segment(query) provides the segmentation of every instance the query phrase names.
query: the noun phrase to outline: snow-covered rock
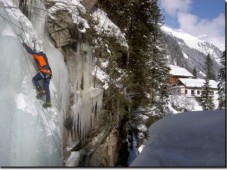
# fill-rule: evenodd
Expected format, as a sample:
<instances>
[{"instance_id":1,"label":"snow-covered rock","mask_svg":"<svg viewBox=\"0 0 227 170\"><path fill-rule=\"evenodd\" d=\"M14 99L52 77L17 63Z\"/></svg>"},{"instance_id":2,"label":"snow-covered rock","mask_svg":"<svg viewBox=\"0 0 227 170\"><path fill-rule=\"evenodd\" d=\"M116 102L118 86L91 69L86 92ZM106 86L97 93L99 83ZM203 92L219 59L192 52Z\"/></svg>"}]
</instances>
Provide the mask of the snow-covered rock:
<instances>
[{"instance_id":1,"label":"snow-covered rock","mask_svg":"<svg viewBox=\"0 0 227 170\"><path fill-rule=\"evenodd\" d=\"M214 111L206 111L186 112L169 116L162 119L158 121L149 128L149 139L147 145L143 149L141 154L132 162L131 167L165 167L163 166L172 167L209 167L207 166L224 167L225 165L225 147L226 143L225 132L225 110L216 110Z\"/></svg>"}]
</instances>

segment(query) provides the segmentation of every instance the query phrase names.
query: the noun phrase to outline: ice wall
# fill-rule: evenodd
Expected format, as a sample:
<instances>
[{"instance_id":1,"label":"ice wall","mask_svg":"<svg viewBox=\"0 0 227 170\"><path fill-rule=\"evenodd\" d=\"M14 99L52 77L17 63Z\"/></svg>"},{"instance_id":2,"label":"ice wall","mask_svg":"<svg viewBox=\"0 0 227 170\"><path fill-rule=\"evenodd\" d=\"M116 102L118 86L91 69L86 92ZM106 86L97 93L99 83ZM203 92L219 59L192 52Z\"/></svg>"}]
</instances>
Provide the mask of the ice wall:
<instances>
[{"instance_id":1,"label":"ice wall","mask_svg":"<svg viewBox=\"0 0 227 170\"><path fill-rule=\"evenodd\" d=\"M31 14L32 25L28 20L20 11L18 8L0 8L0 61L2 70L0 73L0 134L1 138L0 143L0 166L62 166L62 136L63 131L62 122L66 108L68 89L68 73L62 55L58 50L54 48L47 36L44 29L45 19L38 17L37 12L42 10L36 11L36 18ZM43 101L36 99L36 93L31 80L36 73L32 56L25 51L18 37L21 33L27 43L32 47L32 40L35 36L39 43L39 46L43 48L47 55L53 72L53 78L50 84L51 98L53 107L46 110L42 108ZM11 0L0 0L2 6L12 6L16 7ZM24 33L21 27L20 20L23 24ZM36 5L42 3L38 0L36 0ZM44 7L41 4L39 8ZM19 4L17 0L15 4Z\"/></svg>"}]
</instances>

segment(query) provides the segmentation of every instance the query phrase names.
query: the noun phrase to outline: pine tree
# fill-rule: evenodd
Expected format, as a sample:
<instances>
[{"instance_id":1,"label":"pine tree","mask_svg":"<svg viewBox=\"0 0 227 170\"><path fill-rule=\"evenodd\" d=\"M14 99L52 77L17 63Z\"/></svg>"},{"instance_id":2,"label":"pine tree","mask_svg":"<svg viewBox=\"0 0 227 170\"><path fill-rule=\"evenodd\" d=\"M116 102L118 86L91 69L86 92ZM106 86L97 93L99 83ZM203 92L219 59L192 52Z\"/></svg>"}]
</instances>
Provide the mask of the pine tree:
<instances>
[{"instance_id":1,"label":"pine tree","mask_svg":"<svg viewBox=\"0 0 227 170\"><path fill-rule=\"evenodd\" d=\"M193 75L196 80L197 77L197 71L195 67L193 70Z\"/></svg>"},{"instance_id":2,"label":"pine tree","mask_svg":"<svg viewBox=\"0 0 227 170\"><path fill-rule=\"evenodd\" d=\"M156 108L155 112L162 116L165 116L165 108L168 98L170 85L169 82L170 78L170 74L169 73L170 69L167 65L167 58L164 57L163 52L158 49L159 48L154 47L153 51L152 55L153 54L148 63L150 65L149 68L150 69L149 71L148 80L150 88L150 97L151 95L150 104L151 106L155 106Z\"/></svg>"},{"instance_id":3,"label":"pine tree","mask_svg":"<svg viewBox=\"0 0 227 170\"><path fill-rule=\"evenodd\" d=\"M128 78L125 85L131 94L133 95L132 100L134 108L135 109L139 106L145 106L149 105L158 107L160 112L164 112L164 107L168 97L169 79L169 68L167 65L167 59L162 51L161 44L162 33L160 29L163 19L160 10L157 5L157 0L140 0L136 1L128 0L123 1L117 0L100 0L99 5L107 11L109 17L112 21L118 25L125 34L128 42L129 48L126 67Z\"/></svg>"},{"instance_id":4,"label":"pine tree","mask_svg":"<svg viewBox=\"0 0 227 170\"><path fill-rule=\"evenodd\" d=\"M212 90L211 92L211 88L209 84L209 80L208 77L206 77L204 86L203 87L201 97L201 104L203 108L203 110L213 110L215 106L213 102L213 98L211 94Z\"/></svg>"},{"instance_id":5,"label":"pine tree","mask_svg":"<svg viewBox=\"0 0 227 170\"><path fill-rule=\"evenodd\" d=\"M156 92L152 94L152 98L154 98L154 95L164 95L168 91L166 83L168 84L169 77L168 76L168 69L166 65L167 61L164 59L164 55L159 48L161 36L161 32L160 27L162 23L162 16L160 10L157 5L157 0L140 0L136 1L128 0L123 1L117 0L100 0L99 5L108 10L108 17L110 17L112 21L118 25L125 34L129 45L129 49L128 53L127 64L128 80L127 85L129 90L133 95L134 108L142 105L146 105L150 102L147 98L147 94L149 94L153 91Z\"/></svg>"},{"instance_id":6,"label":"pine tree","mask_svg":"<svg viewBox=\"0 0 227 170\"><path fill-rule=\"evenodd\" d=\"M206 60L205 64L206 66L207 74L207 78L210 80L216 80L214 72L213 64L213 60L212 62L210 54L208 54Z\"/></svg>"},{"instance_id":7,"label":"pine tree","mask_svg":"<svg viewBox=\"0 0 227 170\"><path fill-rule=\"evenodd\" d=\"M202 90L201 99L201 104L203 108L203 110L212 110L216 107L215 106L213 102L213 98L211 94L212 93L211 88L209 82L209 80L215 80L213 67L213 63L209 54L208 53L207 58L205 64L206 64L206 68L207 72L205 80L205 83Z\"/></svg>"},{"instance_id":8,"label":"pine tree","mask_svg":"<svg viewBox=\"0 0 227 170\"><path fill-rule=\"evenodd\" d=\"M226 68L225 64L226 62L226 50L225 50L222 55L221 58L221 62L220 60L221 65L222 65L220 70L219 71L219 76L218 74L219 82L218 86L219 100L219 108L221 109L225 109L225 90L226 92L225 88L226 82L225 84L226 78L225 80L226 74L225 72Z\"/></svg>"}]
</instances>

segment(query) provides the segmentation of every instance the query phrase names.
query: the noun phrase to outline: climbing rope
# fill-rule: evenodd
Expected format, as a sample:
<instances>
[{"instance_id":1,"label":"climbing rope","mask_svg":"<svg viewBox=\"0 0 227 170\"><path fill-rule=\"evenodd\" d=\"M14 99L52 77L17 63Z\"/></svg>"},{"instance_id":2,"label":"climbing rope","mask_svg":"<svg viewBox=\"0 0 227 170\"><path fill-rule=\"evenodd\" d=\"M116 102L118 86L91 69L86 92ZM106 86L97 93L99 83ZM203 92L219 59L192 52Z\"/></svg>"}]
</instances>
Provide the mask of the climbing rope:
<instances>
[{"instance_id":1,"label":"climbing rope","mask_svg":"<svg viewBox=\"0 0 227 170\"><path fill-rule=\"evenodd\" d=\"M55 145L57 149L59 155L63 164L64 164L64 160L57 146L56 140L55 140L53 132L50 126L47 118L45 112L44 108L42 108L43 110L44 116L47 123L49 129L51 133L51 135L53 139ZM19 41L20 41L19 36L18 36L14 27L12 26L14 25L18 26L12 22L10 18L8 19L7 19L0 14L1 17L9 23L9 25L14 33L16 34ZM32 74L31 70L29 66L28 60L24 51L23 50L23 54L25 58L27 66L29 70L31 78L32 78ZM24 28L21 28L19 27L23 32L24 33L25 33L23 29ZM21 43L21 41L20 43L22 47L23 48L24 48ZM22 41L24 40L21 37ZM12 13L14 13L13 10ZM11 7L10 9L12 10Z\"/></svg>"}]
</instances>

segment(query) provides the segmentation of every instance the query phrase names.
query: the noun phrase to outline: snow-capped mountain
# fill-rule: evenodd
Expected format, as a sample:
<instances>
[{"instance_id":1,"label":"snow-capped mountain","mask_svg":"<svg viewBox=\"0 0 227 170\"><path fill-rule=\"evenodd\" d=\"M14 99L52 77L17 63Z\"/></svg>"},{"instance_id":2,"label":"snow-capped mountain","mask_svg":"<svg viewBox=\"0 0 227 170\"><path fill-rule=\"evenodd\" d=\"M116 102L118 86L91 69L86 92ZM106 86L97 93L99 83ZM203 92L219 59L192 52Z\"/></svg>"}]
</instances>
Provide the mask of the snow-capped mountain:
<instances>
[{"instance_id":1,"label":"snow-capped mountain","mask_svg":"<svg viewBox=\"0 0 227 170\"><path fill-rule=\"evenodd\" d=\"M187 69L192 73L193 69L195 68L197 72L197 76L203 79L206 73L205 66L206 57L209 53L210 55L214 65L214 71L217 79L218 72L220 68L220 58L222 54L222 52L219 48L214 45L199 38L191 35L182 31L176 31L168 27L164 26L163 25L162 30L164 35L163 38L167 55L169 59L170 64L181 66Z\"/></svg>"}]
</instances>

